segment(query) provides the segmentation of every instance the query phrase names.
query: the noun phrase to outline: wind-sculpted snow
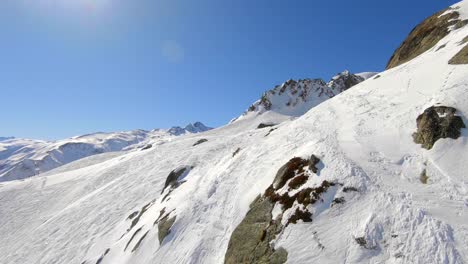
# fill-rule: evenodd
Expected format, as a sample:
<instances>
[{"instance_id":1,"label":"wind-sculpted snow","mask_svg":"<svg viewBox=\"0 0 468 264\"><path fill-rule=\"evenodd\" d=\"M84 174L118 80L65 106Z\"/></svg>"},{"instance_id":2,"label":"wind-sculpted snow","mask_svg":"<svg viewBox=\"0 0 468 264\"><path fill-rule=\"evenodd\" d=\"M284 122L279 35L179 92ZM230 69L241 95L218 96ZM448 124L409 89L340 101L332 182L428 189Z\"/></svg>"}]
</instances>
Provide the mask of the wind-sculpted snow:
<instances>
[{"instance_id":1,"label":"wind-sculpted snow","mask_svg":"<svg viewBox=\"0 0 468 264\"><path fill-rule=\"evenodd\" d=\"M271 208L272 219L283 213L281 232L263 233L280 261L287 257L287 263L468 263L468 183L465 178L468 167L468 131L463 127L458 138L439 138L429 151L414 142L412 135L417 129L417 117L434 104L453 107L466 125L468 113L468 65L451 65L447 62L462 48L459 44L468 34L468 26L450 32L431 49L412 60L368 79L318 105L299 117L292 119L271 111L246 116L221 128L162 141L143 151L138 149L113 156L106 153L79 160L52 171L25 180L0 183L0 263L97 263L103 264L136 263L224 263L229 242L237 227L247 219L251 204L269 188L280 169L294 157L308 161L315 154L314 169L299 170L279 189L274 191L274 199L295 197L289 212L276 205ZM324 186L325 181L330 184L316 202L304 206L296 193ZM176 188L164 187L170 174L189 167L190 171L177 176ZM468 4L465 0L457 10L463 15ZM260 123L277 125L271 128L256 129ZM427 176L426 183L421 182L422 172ZM193 145L203 138L205 143ZM282 199L288 206L291 200Z\"/></svg>"}]
</instances>

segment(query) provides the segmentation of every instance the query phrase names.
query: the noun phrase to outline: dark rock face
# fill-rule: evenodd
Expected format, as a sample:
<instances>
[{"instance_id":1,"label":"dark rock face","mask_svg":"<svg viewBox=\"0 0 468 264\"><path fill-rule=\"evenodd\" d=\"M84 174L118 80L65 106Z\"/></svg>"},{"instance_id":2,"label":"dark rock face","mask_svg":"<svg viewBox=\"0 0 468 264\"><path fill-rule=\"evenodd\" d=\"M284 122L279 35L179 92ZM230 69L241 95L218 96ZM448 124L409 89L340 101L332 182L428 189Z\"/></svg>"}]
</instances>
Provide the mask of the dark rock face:
<instances>
[{"instance_id":1,"label":"dark rock face","mask_svg":"<svg viewBox=\"0 0 468 264\"><path fill-rule=\"evenodd\" d=\"M146 150L152 148L152 144L148 144L141 149L142 150Z\"/></svg>"},{"instance_id":2,"label":"dark rock face","mask_svg":"<svg viewBox=\"0 0 468 264\"><path fill-rule=\"evenodd\" d=\"M288 253L285 249L281 248L275 249L271 243L275 238L284 228L290 224L295 224L300 221L307 222L312 222L312 213L306 208L310 205L323 200L322 195L331 187L337 184L325 180L318 186L314 188L300 188L312 174L306 169L312 164L314 167L320 160L312 155L312 159L293 158L279 169L273 183L270 185L262 196L258 196L252 203L245 217L233 232L230 239L225 257L225 263L229 264L248 263L274 263L280 264L286 262ZM285 221L285 225L282 224L283 214L290 208L295 212ZM277 217L273 219L272 211L275 206L280 206L281 211ZM300 189L295 194L283 193L283 187L291 189ZM297 208L291 208L296 204Z\"/></svg>"},{"instance_id":3,"label":"dark rock face","mask_svg":"<svg viewBox=\"0 0 468 264\"><path fill-rule=\"evenodd\" d=\"M346 70L333 77L328 83L321 79L310 79L288 80L282 84L274 87L274 88L263 93L260 99L248 108L248 112L259 111L260 113L271 110L281 113L286 109L290 109L285 112L289 115L291 114L289 110L305 103L317 101L323 101L340 93L365 80L363 77L352 74ZM282 104L275 103L279 97L284 97L288 100L280 99L286 103ZM303 115L302 111L293 114L298 116Z\"/></svg>"},{"instance_id":4,"label":"dark rock face","mask_svg":"<svg viewBox=\"0 0 468 264\"><path fill-rule=\"evenodd\" d=\"M190 170L194 167L190 166L184 166L171 171L170 173L166 179L166 181L163 189L161 193L165 192L164 191L167 187L176 188L180 185L179 178L180 177L189 170Z\"/></svg>"},{"instance_id":5,"label":"dark rock face","mask_svg":"<svg viewBox=\"0 0 468 264\"><path fill-rule=\"evenodd\" d=\"M201 139L197 141L197 142L192 145L195 146L199 145L208 141L207 139Z\"/></svg>"},{"instance_id":6,"label":"dark rock face","mask_svg":"<svg viewBox=\"0 0 468 264\"><path fill-rule=\"evenodd\" d=\"M433 15L414 28L406 39L394 53L387 65L386 69L392 68L407 62L422 54L433 47L443 38L448 35L450 26L455 26L455 28L463 26L464 22L459 20L459 13L455 11L449 13L441 16L447 9L439 12Z\"/></svg>"},{"instance_id":7,"label":"dark rock face","mask_svg":"<svg viewBox=\"0 0 468 264\"><path fill-rule=\"evenodd\" d=\"M339 73L334 77L332 79L328 84L329 87L335 91L343 92L344 91L366 80L362 77L352 74L348 71L343 71L345 72Z\"/></svg>"},{"instance_id":8,"label":"dark rock face","mask_svg":"<svg viewBox=\"0 0 468 264\"><path fill-rule=\"evenodd\" d=\"M127 231L130 231L133 227L137 226L136 225L139 221L141 217L148 209L152 204L154 202L151 202L142 207L142 209L131 214L131 215L127 218L132 220L131 225Z\"/></svg>"},{"instance_id":9,"label":"dark rock face","mask_svg":"<svg viewBox=\"0 0 468 264\"><path fill-rule=\"evenodd\" d=\"M317 165L318 165L320 161L321 160L314 155L311 155L311 158L309 160L309 164L308 162L309 168L312 172L317 173L318 171Z\"/></svg>"},{"instance_id":10,"label":"dark rock face","mask_svg":"<svg viewBox=\"0 0 468 264\"><path fill-rule=\"evenodd\" d=\"M257 127L257 129L261 129L263 128L275 126L277 124L269 123L260 123Z\"/></svg>"},{"instance_id":11,"label":"dark rock face","mask_svg":"<svg viewBox=\"0 0 468 264\"><path fill-rule=\"evenodd\" d=\"M238 148L233 152L232 157L234 157L240 152L241 148Z\"/></svg>"},{"instance_id":12,"label":"dark rock face","mask_svg":"<svg viewBox=\"0 0 468 264\"><path fill-rule=\"evenodd\" d=\"M272 212L274 204L264 197L259 197L252 203L249 211L243 220L231 235L224 261L227 264L260 263L285 263L287 259L287 253L285 249L276 250L271 247L270 243L281 230L281 224L276 221L272 220Z\"/></svg>"},{"instance_id":13,"label":"dark rock face","mask_svg":"<svg viewBox=\"0 0 468 264\"><path fill-rule=\"evenodd\" d=\"M167 215L158 221L158 238L161 245L165 237L169 234L171 230L170 230L174 223L176 219L176 217L169 218L169 215Z\"/></svg>"},{"instance_id":14,"label":"dark rock face","mask_svg":"<svg viewBox=\"0 0 468 264\"><path fill-rule=\"evenodd\" d=\"M272 185L275 190L281 189L286 183L288 180L294 177L298 174L302 174L304 171L304 166L305 168L308 164L308 160L303 159L298 157L295 157L289 161L279 169L276 175Z\"/></svg>"},{"instance_id":15,"label":"dark rock face","mask_svg":"<svg viewBox=\"0 0 468 264\"><path fill-rule=\"evenodd\" d=\"M425 110L417 119L417 131L413 135L414 142L422 145L422 148L431 149L436 141L441 138L448 138L457 139L461 134L460 129L466 127L461 117L456 115L456 109L452 107L440 106L432 106Z\"/></svg>"},{"instance_id":16,"label":"dark rock face","mask_svg":"<svg viewBox=\"0 0 468 264\"><path fill-rule=\"evenodd\" d=\"M449 64L455 65L468 64L468 36L463 39L462 44L467 43L456 55L449 60Z\"/></svg>"}]
</instances>

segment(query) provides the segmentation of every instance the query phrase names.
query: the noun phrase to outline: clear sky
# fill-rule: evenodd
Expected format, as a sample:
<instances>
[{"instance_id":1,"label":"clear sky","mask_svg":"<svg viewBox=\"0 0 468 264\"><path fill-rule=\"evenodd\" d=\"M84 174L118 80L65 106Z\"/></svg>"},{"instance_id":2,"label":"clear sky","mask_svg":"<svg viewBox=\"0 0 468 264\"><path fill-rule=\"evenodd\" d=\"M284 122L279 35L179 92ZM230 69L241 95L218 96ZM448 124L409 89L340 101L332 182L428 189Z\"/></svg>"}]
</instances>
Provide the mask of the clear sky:
<instances>
[{"instance_id":1,"label":"clear sky","mask_svg":"<svg viewBox=\"0 0 468 264\"><path fill-rule=\"evenodd\" d=\"M383 70L390 56L413 27L431 14L456 2L437 0L366 0L304 1L266 0L0 0L0 136L11 136L46 139L57 139L91 132L162 128L200 120L210 126L220 126L239 115L266 90L291 78L328 78L345 69L355 72Z\"/></svg>"}]
</instances>

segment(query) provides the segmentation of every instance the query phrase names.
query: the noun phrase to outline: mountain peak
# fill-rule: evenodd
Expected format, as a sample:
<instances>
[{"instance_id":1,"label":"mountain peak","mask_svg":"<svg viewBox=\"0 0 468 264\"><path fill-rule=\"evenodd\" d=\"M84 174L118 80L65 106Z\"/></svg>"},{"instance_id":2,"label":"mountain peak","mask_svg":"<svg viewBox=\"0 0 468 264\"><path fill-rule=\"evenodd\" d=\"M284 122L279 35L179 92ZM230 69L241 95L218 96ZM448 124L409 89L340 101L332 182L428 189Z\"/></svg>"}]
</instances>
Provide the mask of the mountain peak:
<instances>
[{"instance_id":1,"label":"mountain peak","mask_svg":"<svg viewBox=\"0 0 468 264\"><path fill-rule=\"evenodd\" d=\"M192 133L198 133L206 131L212 129L212 128L206 126L202 123L198 121L197 122L188 124L184 129Z\"/></svg>"},{"instance_id":2,"label":"mountain peak","mask_svg":"<svg viewBox=\"0 0 468 264\"><path fill-rule=\"evenodd\" d=\"M348 89L357 84L365 80L363 77L356 75L352 74L347 70L344 71L340 73L339 73L335 76L328 82L327 86L334 90L335 92L337 91L341 92Z\"/></svg>"},{"instance_id":3,"label":"mountain peak","mask_svg":"<svg viewBox=\"0 0 468 264\"><path fill-rule=\"evenodd\" d=\"M256 112L260 114L267 111L273 111L284 115L293 116L299 116L305 113L313 107L328 99L333 97L338 94L365 80L367 78L350 73L347 69L333 77L328 83L321 79L300 79L298 80L290 79L280 85L275 86L274 88L265 92L260 99L250 106L243 116L251 112Z\"/></svg>"},{"instance_id":4,"label":"mountain peak","mask_svg":"<svg viewBox=\"0 0 468 264\"><path fill-rule=\"evenodd\" d=\"M191 134L204 132L213 129L210 127L205 126L202 122L197 121L197 122L188 124L183 128L179 126L175 126L171 127L168 131L169 133L176 136L188 133L193 133Z\"/></svg>"}]
</instances>

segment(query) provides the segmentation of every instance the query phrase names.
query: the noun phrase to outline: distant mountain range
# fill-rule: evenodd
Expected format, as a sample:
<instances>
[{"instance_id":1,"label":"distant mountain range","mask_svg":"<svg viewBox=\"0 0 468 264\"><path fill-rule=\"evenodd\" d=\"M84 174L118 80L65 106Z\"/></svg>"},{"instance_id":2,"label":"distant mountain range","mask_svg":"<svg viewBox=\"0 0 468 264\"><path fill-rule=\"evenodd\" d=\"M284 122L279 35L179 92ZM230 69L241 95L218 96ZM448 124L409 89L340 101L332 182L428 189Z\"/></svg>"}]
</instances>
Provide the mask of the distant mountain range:
<instances>
[{"instance_id":1,"label":"distant mountain range","mask_svg":"<svg viewBox=\"0 0 468 264\"><path fill-rule=\"evenodd\" d=\"M0 137L0 182L13 180L22 179L43 173L68 163L93 155L109 152L124 151L145 146L151 142L163 142L177 136L203 132L212 129L199 122L192 124L188 124L185 128L175 127L168 129L156 129L151 131L139 130L110 133L104 133L102 132L78 136L67 139L55 141L34 140L30 139L23 139L11 137Z\"/></svg>"}]
</instances>

